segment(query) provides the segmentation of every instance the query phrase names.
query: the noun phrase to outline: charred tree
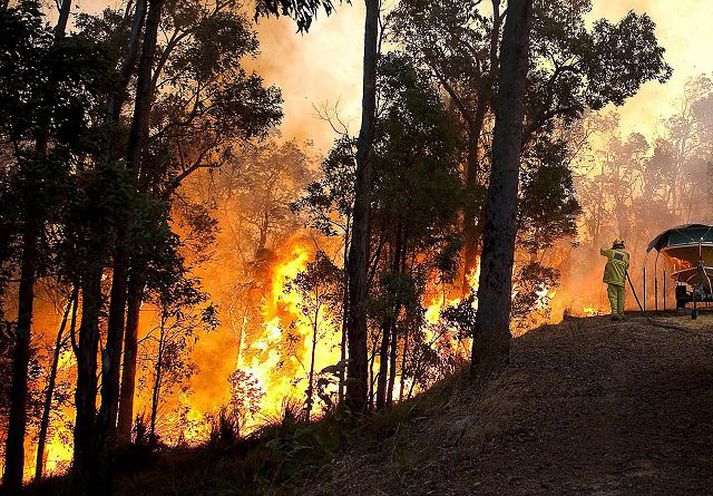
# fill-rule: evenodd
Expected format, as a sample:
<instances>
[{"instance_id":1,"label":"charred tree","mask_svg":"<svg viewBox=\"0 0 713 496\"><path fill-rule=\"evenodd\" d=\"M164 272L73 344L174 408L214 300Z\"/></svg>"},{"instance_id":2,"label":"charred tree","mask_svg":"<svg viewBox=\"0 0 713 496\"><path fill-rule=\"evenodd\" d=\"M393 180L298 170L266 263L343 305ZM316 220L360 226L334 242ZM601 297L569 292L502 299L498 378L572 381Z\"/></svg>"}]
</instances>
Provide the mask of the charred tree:
<instances>
[{"instance_id":1,"label":"charred tree","mask_svg":"<svg viewBox=\"0 0 713 496\"><path fill-rule=\"evenodd\" d=\"M133 266L128 285L126 327L124 341L124 356L123 360L117 431L117 443L130 443L133 418L133 408L136 380L136 374L138 343L138 330L140 318L140 311L146 283L146 277L141 267Z\"/></svg>"},{"instance_id":2,"label":"charred tree","mask_svg":"<svg viewBox=\"0 0 713 496\"><path fill-rule=\"evenodd\" d=\"M362 118L357 147L357 161L352 231L348 268L349 290L348 340L349 358L346 385L346 404L353 412L360 413L366 412L368 405L368 380L367 319L365 306L368 290L367 272L369 261L371 191L373 179L373 153L372 144L375 124L376 98L376 74L378 55L380 4L379 0L365 0L366 7L363 73Z\"/></svg>"},{"instance_id":3,"label":"charred tree","mask_svg":"<svg viewBox=\"0 0 713 496\"><path fill-rule=\"evenodd\" d=\"M108 469L107 457L115 445L120 385L120 376L121 356L124 334L128 278L131 255L130 245L130 233L133 216L133 210L129 204L129 212L117 228L108 322L105 361L102 367L102 380L101 403L97 433L98 451L101 465ZM136 193L137 179L140 173L141 161L148 135L149 118L153 97L152 71L156 52L158 32L164 0L149 0L141 57L138 68L135 105L126 154L127 176L132 186L132 194Z\"/></svg>"},{"instance_id":4,"label":"charred tree","mask_svg":"<svg viewBox=\"0 0 713 496\"><path fill-rule=\"evenodd\" d=\"M349 307L349 283L347 271L349 256L349 252L351 227L351 215L348 215L345 224L343 258L344 273L343 282L342 308L341 331L340 356L340 361L338 391L338 396L339 404L342 405L345 398L345 385L346 373L345 366L347 358L348 313Z\"/></svg>"},{"instance_id":5,"label":"charred tree","mask_svg":"<svg viewBox=\"0 0 713 496\"><path fill-rule=\"evenodd\" d=\"M82 317L79 332L78 346L76 351L77 357L77 384L75 394L76 417L74 431L74 453L73 468L77 475L81 476L85 474L92 461L92 443L96 418L97 374L97 358L99 339L99 328L98 324L102 303L102 292L101 288L102 266L100 262L92 263L84 272L81 280L82 298Z\"/></svg>"},{"instance_id":6,"label":"charred tree","mask_svg":"<svg viewBox=\"0 0 713 496\"><path fill-rule=\"evenodd\" d=\"M479 303L473 345L472 369L476 372L487 372L508 359L511 339L510 322L512 279L517 222L519 175L529 51L529 36L532 13L531 0L510 0L501 50L501 70L499 78L499 90L496 103L493 148L493 157L486 211L483 251L478 293Z\"/></svg>"},{"instance_id":7,"label":"charred tree","mask_svg":"<svg viewBox=\"0 0 713 496\"><path fill-rule=\"evenodd\" d=\"M165 346L166 340L166 322L167 318L164 311L161 318L160 330L158 348L156 362L154 372L154 383L152 391L152 396L151 411L149 433L149 441L152 445L156 443L157 439L156 434L156 426L158 406L160 399L162 378Z\"/></svg>"}]
</instances>

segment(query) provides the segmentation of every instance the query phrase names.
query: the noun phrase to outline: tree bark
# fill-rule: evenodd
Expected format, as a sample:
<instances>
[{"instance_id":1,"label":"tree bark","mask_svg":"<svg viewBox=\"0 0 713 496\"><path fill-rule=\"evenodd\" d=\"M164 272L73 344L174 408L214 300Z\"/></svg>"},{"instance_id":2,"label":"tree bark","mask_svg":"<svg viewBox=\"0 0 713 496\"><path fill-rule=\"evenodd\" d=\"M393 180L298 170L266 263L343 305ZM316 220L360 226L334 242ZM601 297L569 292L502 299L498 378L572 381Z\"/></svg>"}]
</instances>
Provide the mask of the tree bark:
<instances>
[{"instance_id":1,"label":"tree bark","mask_svg":"<svg viewBox=\"0 0 713 496\"><path fill-rule=\"evenodd\" d=\"M49 426L51 409L59 361L64 340L64 332L71 312L72 317L71 326L73 332L76 320L77 302L79 286L75 285L68 300L56 338L44 399L43 408L38 437L35 471L35 482L39 483L42 479L44 468L44 454Z\"/></svg>"},{"instance_id":2,"label":"tree bark","mask_svg":"<svg viewBox=\"0 0 713 496\"><path fill-rule=\"evenodd\" d=\"M314 398L314 387L315 365L316 349L318 338L319 320L319 313L320 307L319 296L316 297L316 306L313 325L312 347L311 352L310 367L308 379L307 397L306 406L306 420L309 422L311 418L311 413L313 408Z\"/></svg>"},{"instance_id":3,"label":"tree bark","mask_svg":"<svg viewBox=\"0 0 713 496\"><path fill-rule=\"evenodd\" d=\"M13 361L11 389L11 397L6 444L5 467L3 478L3 487L10 493L19 493L22 486L24 467L24 440L26 428L27 406L28 393L27 389L28 369L31 352L30 346L32 317L34 300L34 284L37 260L38 225L32 223L25 227L23 238L21 272L19 291L18 318L16 325L16 340L13 355Z\"/></svg>"},{"instance_id":4,"label":"tree bark","mask_svg":"<svg viewBox=\"0 0 713 496\"><path fill-rule=\"evenodd\" d=\"M393 395L395 384L397 366L398 337L397 332L397 324L399 315L403 304L403 295L400 295L395 305L391 321L391 334L390 353L389 360L390 364L388 385L386 399L386 405L389 409L393 404ZM404 233L403 225L400 225L398 230L399 242L399 250L395 265L399 275L402 276L406 274L407 244L408 232Z\"/></svg>"},{"instance_id":5,"label":"tree bark","mask_svg":"<svg viewBox=\"0 0 713 496\"><path fill-rule=\"evenodd\" d=\"M490 37L489 57L490 67L489 73L483 76L478 92L478 102L475 114L471 122L470 138L468 146L468 151L466 175L466 186L471 192L479 186L480 160L480 141L487 113L492 105L493 84L497 77L499 66L497 54L502 18L500 11L501 0L491 0L493 15L493 25ZM463 229L464 255L464 266L462 286L463 297L471 292L468 282L468 276L475 269L480 251L479 241L480 235L479 224L476 219L483 214L475 205L469 202L464 209L464 225Z\"/></svg>"},{"instance_id":6,"label":"tree bark","mask_svg":"<svg viewBox=\"0 0 713 496\"><path fill-rule=\"evenodd\" d=\"M96 416L97 374L97 356L99 340L99 330L98 323L102 300L101 284L102 268L100 263L95 263L86 270L82 278L82 318L80 326L77 359L77 383L75 397L76 415L74 433L74 459L73 468L78 475L85 475L93 460L93 439Z\"/></svg>"},{"instance_id":7,"label":"tree bark","mask_svg":"<svg viewBox=\"0 0 713 496\"><path fill-rule=\"evenodd\" d=\"M349 214L345 223L345 237L343 255L344 279L343 285L342 306L341 338L340 351L340 362L338 392L339 404L343 405L345 394L345 385L346 373L344 365L347 357L347 331L349 304L349 286L347 270L348 266L351 226L351 217Z\"/></svg>"},{"instance_id":8,"label":"tree bark","mask_svg":"<svg viewBox=\"0 0 713 496\"><path fill-rule=\"evenodd\" d=\"M364 306L368 293L367 271L369 260L369 230L373 167L372 146L376 107L376 77L378 54L378 40L380 9L380 0L365 0L366 10L364 44L362 114L362 119L357 148L357 163L352 233L352 240L349 257L349 284L350 288L348 334L349 360L346 385L346 404L354 413L366 413L368 406L368 387L367 318Z\"/></svg>"},{"instance_id":9,"label":"tree bark","mask_svg":"<svg viewBox=\"0 0 713 496\"><path fill-rule=\"evenodd\" d=\"M396 324L401 305L400 303L396 305L395 314L392 319L391 332L391 337L389 357L389 371L388 384L386 398L386 407L389 408L393 405L393 394L395 382L397 363L397 354L398 340Z\"/></svg>"},{"instance_id":10,"label":"tree bark","mask_svg":"<svg viewBox=\"0 0 713 496\"><path fill-rule=\"evenodd\" d=\"M102 396L97 433L100 461L100 465L107 469L109 464L105 459L113 449L116 441L116 429L118 410L121 356L124 333L128 276L131 253L129 246L129 235L133 218L133 211L130 204L130 209L124 221L117 228L117 237L114 259L106 347L106 361L102 367ZM149 118L153 93L151 78L156 49L158 32L164 0L149 0L149 9L147 15L141 60L139 64L134 114L132 121L127 148L127 174L133 185L132 193L136 191L137 179L140 173L141 160L148 134Z\"/></svg>"},{"instance_id":11,"label":"tree bark","mask_svg":"<svg viewBox=\"0 0 713 496\"><path fill-rule=\"evenodd\" d=\"M496 116L493 145L493 158L489 184L480 279L478 293L479 305L474 333L472 367L474 372L488 372L508 359L511 339L510 325L511 294L517 219L520 153L523 135L523 123L528 64L530 23L532 12L531 0L510 0L501 49L501 72L499 78L499 90L496 103Z\"/></svg>"},{"instance_id":12,"label":"tree bark","mask_svg":"<svg viewBox=\"0 0 713 496\"><path fill-rule=\"evenodd\" d=\"M407 357L409 341L409 327L408 324L405 328L403 343L403 348L401 360L401 377L399 387L399 402L403 401L405 386Z\"/></svg>"},{"instance_id":13,"label":"tree bark","mask_svg":"<svg viewBox=\"0 0 713 496\"><path fill-rule=\"evenodd\" d=\"M151 415L150 419L149 442L153 446L157 440L155 432L156 430L156 425L158 405L160 397L161 383L163 370L163 366L162 362L163 358L165 341L165 315L163 315L161 319L159 342L159 344L155 369L155 379L152 394Z\"/></svg>"},{"instance_id":14,"label":"tree bark","mask_svg":"<svg viewBox=\"0 0 713 496\"><path fill-rule=\"evenodd\" d=\"M5 469L3 475L3 485L8 492L19 492L22 487L24 468L24 441L27 417L27 390L28 370L31 352L30 348L34 300L34 285L38 261L38 242L42 227L41 213L36 211L31 191L24 200L25 207L25 225L23 229L20 283L18 291L18 317L16 327L16 340L13 355L13 366L11 384L11 394L5 457ZM35 148L35 159L42 160L47 156L50 137L51 120L47 113L42 113L39 118ZM68 15L72 0L62 0L59 21L55 28L55 38L64 35ZM9 3L3 3L4 8L8 8ZM48 84L46 91L51 91Z\"/></svg>"},{"instance_id":15,"label":"tree bark","mask_svg":"<svg viewBox=\"0 0 713 496\"><path fill-rule=\"evenodd\" d=\"M400 302L401 294L396 294L396 301L391 303L382 322L382 336L379 354L380 362L377 382L376 403L376 409L379 410L388 405L387 398L387 394L389 374L389 362L393 363L393 353L389 351L396 345L395 340L396 338L394 329L400 306ZM400 221L396 230L394 240L390 271L393 276L397 276L401 273L400 268L402 253L403 251L402 224Z\"/></svg>"},{"instance_id":16,"label":"tree bark","mask_svg":"<svg viewBox=\"0 0 713 496\"><path fill-rule=\"evenodd\" d=\"M391 328L390 323L391 319L390 315L386 315L382 323L382 333L379 351L379 371L377 377L377 383L375 403L375 408L378 410L384 409L386 402L387 375L388 373L388 356L391 334Z\"/></svg>"},{"instance_id":17,"label":"tree bark","mask_svg":"<svg viewBox=\"0 0 713 496\"><path fill-rule=\"evenodd\" d=\"M117 431L117 443L125 444L130 442L133 419L133 408L136 379L136 365L138 346L138 331L140 320L140 312L146 281L146 277L142 269L134 267L128 283L127 310L127 316L124 347L124 351Z\"/></svg>"}]
</instances>

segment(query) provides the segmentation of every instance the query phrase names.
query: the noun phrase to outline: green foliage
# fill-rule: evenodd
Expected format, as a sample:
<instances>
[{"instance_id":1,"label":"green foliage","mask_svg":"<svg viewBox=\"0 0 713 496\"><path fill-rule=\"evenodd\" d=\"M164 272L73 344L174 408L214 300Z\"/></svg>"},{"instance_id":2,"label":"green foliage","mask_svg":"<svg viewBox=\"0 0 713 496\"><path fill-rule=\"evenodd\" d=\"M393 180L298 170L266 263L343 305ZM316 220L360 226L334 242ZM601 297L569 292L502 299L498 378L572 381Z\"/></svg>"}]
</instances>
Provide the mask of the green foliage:
<instances>
[{"instance_id":1,"label":"green foliage","mask_svg":"<svg viewBox=\"0 0 713 496\"><path fill-rule=\"evenodd\" d=\"M539 141L530 149L524 158L525 169L521 174L521 198L519 207L520 223L519 236L520 246L532 253L537 253L553 245L557 240L575 237L577 230L577 220L582 211L577 200L571 170L569 166L570 157L567 143L557 140L552 142Z\"/></svg>"},{"instance_id":2,"label":"green foliage","mask_svg":"<svg viewBox=\"0 0 713 496\"><path fill-rule=\"evenodd\" d=\"M266 16L285 16L293 18L297 24L298 31L308 31L313 21L320 10L324 10L326 15L330 15L334 9L334 5L332 0L256 0L255 15L256 21L259 17Z\"/></svg>"},{"instance_id":3,"label":"green foliage","mask_svg":"<svg viewBox=\"0 0 713 496\"><path fill-rule=\"evenodd\" d=\"M356 140L348 137L342 137L335 142L327 157L321 164L321 173L319 179L307 185L304 195L291 206L293 212L303 214L307 217L307 226L317 230L326 236L335 236L341 233L346 237L348 233L354 194Z\"/></svg>"},{"instance_id":4,"label":"green foliage","mask_svg":"<svg viewBox=\"0 0 713 496\"><path fill-rule=\"evenodd\" d=\"M408 231L409 242L414 248L447 247L457 229L456 219L460 206L457 192L461 189L458 174L461 145L456 127L440 96L424 73L415 67L412 59L403 53L390 53L383 56L379 66L380 112L374 145L376 168L373 213L375 232L394 233L399 223L404 223Z\"/></svg>"}]
</instances>

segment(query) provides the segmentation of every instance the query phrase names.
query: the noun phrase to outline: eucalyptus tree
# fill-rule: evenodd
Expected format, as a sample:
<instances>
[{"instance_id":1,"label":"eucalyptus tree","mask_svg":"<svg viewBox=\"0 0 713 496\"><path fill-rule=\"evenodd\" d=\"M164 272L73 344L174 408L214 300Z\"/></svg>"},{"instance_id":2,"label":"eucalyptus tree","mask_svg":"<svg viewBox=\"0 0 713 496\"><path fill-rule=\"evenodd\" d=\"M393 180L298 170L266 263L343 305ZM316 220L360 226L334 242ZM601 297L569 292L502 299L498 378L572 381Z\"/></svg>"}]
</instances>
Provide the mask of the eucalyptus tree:
<instances>
[{"instance_id":1,"label":"eucalyptus tree","mask_svg":"<svg viewBox=\"0 0 713 496\"><path fill-rule=\"evenodd\" d=\"M95 132L97 102L107 95L112 73L107 53L94 41L82 36L67 36L65 32L70 5L69 0L61 3L58 23L54 29L47 27L39 3L24 1L1 11L3 31L0 61L3 81L0 99L4 143L12 150L9 173L19 207L15 231L6 233L18 240L19 262L18 318L15 328L15 356L13 361L12 406L10 410L4 479L6 487L15 490L21 484L24 460L23 451L26 417L27 383L35 282L50 260L47 233L60 222L74 181L76 168L97 143Z\"/></svg>"},{"instance_id":2,"label":"eucalyptus tree","mask_svg":"<svg viewBox=\"0 0 713 496\"><path fill-rule=\"evenodd\" d=\"M473 341L472 367L475 372L486 372L508 359L510 342L510 319L512 284L512 276L517 228L517 200L519 180L520 153L524 130L523 122L524 118L532 9L532 0L510 0L504 30L493 142L493 160L488 191L481 269L478 290L479 305L476 320L477 334Z\"/></svg>"},{"instance_id":3,"label":"eucalyptus tree","mask_svg":"<svg viewBox=\"0 0 713 496\"><path fill-rule=\"evenodd\" d=\"M522 146L525 150L541 141L548 141L554 128L574 125L588 109L598 110L610 103L620 105L646 81L655 80L662 82L669 78L671 70L663 59L663 50L656 39L653 21L645 14L629 13L616 23L600 19L590 26L584 19L593 7L590 0L559 0L555 2L535 0L529 54L531 62L527 77L525 124ZM464 180L468 191L468 202L464 208L464 254L465 274L474 267L481 243L484 224L483 213L490 163L494 100L498 90L498 53L500 49L502 21L506 19L505 2L438 0L434 2L403 2L393 11L390 36L407 47L430 72L459 113L463 132L469 141L469 155L465 162Z\"/></svg>"}]
</instances>

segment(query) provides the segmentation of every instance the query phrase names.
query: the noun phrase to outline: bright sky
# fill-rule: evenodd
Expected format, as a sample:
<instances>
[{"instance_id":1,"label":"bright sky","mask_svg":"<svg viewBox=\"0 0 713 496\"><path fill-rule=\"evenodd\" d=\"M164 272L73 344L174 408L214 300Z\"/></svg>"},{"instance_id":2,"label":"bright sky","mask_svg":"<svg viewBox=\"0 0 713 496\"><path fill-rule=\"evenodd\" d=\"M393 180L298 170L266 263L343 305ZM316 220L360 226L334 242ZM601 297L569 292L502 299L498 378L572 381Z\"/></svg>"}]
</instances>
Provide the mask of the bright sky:
<instances>
[{"instance_id":1,"label":"bright sky","mask_svg":"<svg viewBox=\"0 0 713 496\"><path fill-rule=\"evenodd\" d=\"M307 35L298 35L291 20L262 20L258 26L262 53L255 67L268 81L281 87L285 100L285 118L282 129L283 136L314 140L318 148L326 150L335 136L327 124L318 120L314 107L339 105L341 115L356 131L359 123L363 18L363 1L354 0L351 5L338 5L337 12L328 18L321 16ZM657 24L657 34L661 43L666 49L666 59L674 69L673 77L667 84L649 83L621 109L622 125L626 132L639 131L650 137L655 136L659 117L671 114L687 79L698 74L713 72L713 57L708 56L709 47L713 47L713 13L711 0L594 0L593 18L605 17L615 22L631 10L648 13ZM103 4L119 5L119 0L77 0L81 9L96 10Z\"/></svg>"},{"instance_id":2,"label":"bright sky","mask_svg":"<svg viewBox=\"0 0 713 496\"><path fill-rule=\"evenodd\" d=\"M263 67L269 67L268 77L282 88L286 99L284 131L286 135L301 134L306 126L311 127L308 133L320 147L330 146L331 132L325 124L314 121L313 105L339 102L343 113L352 123L354 129L358 126L360 82L361 44L363 11L361 2L355 1L353 6L342 6L330 19L320 19L308 35L295 36L289 23L269 21L261 24L261 35L263 42ZM689 77L713 72L713 58L707 55L713 46L713 13L711 0L594 0L593 18L603 17L616 22L630 10L648 13L657 24L657 35L662 46L666 47L666 59L674 70L671 80L665 86L653 81L647 84L620 109L622 128L627 132L639 131L650 137L656 136L659 117L671 115ZM281 59L276 63L268 63L276 48L290 52L292 56L289 60ZM288 28L275 31L273 26L284 26Z\"/></svg>"},{"instance_id":3,"label":"bright sky","mask_svg":"<svg viewBox=\"0 0 713 496\"><path fill-rule=\"evenodd\" d=\"M709 55L713 45L713 3L709 0L594 0L593 16L597 18L604 17L613 21L620 19L631 9L639 13L646 12L656 22L659 41L666 50L665 58L673 68L673 75L669 82L663 85L654 82L646 84L635 97L631 98L620 110L624 130L628 132L638 131L650 137L656 135L656 126L660 117L672 114L683 91L684 85L689 78L705 73L713 73L713 59Z\"/></svg>"}]
</instances>

